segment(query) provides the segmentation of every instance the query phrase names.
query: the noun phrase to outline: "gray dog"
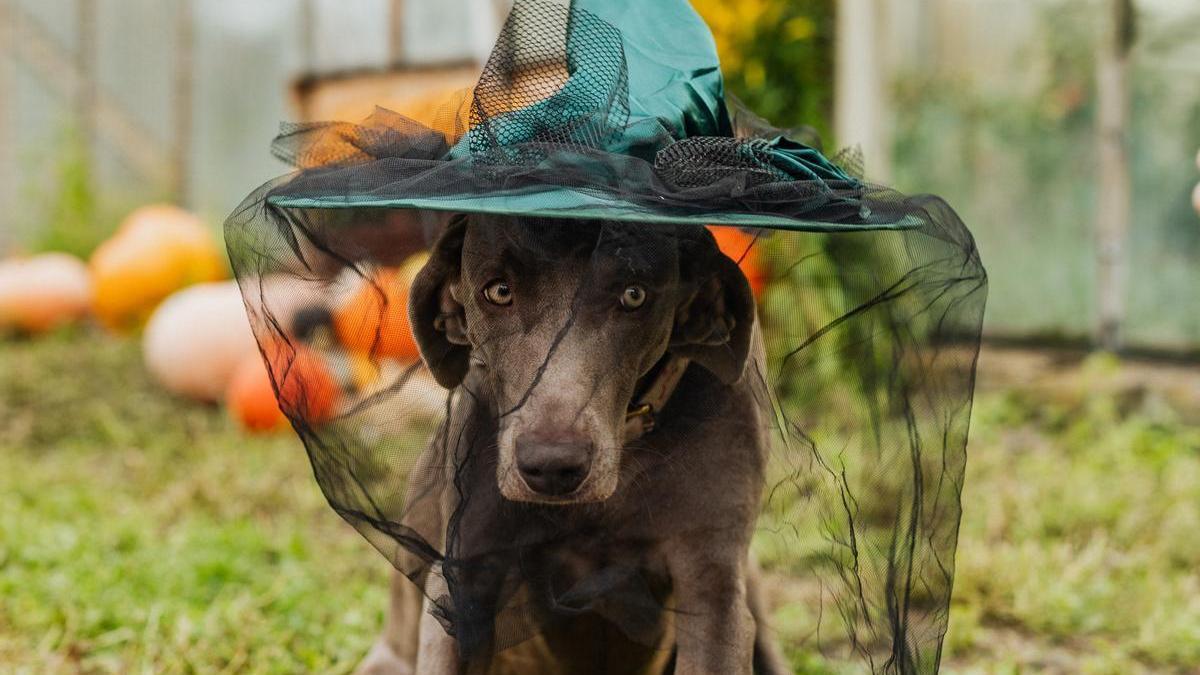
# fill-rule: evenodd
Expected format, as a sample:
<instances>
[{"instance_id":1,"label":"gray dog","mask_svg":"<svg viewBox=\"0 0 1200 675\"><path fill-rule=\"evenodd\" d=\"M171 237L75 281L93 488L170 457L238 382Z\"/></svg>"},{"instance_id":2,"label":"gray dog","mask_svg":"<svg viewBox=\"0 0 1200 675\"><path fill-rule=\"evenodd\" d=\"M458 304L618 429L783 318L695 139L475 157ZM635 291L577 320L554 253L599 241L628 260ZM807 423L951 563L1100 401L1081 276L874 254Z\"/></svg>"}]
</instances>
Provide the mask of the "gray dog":
<instances>
[{"instance_id":1,"label":"gray dog","mask_svg":"<svg viewBox=\"0 0 1200 675\"><path fill-rule=\"evenodd\" d=\"M630 627L647 623L599 597L580 608L548 607L537 588L522 588L524 612L505 621L516 625L529 616L549 617L508 646L498 634L499 580L466 564L450 571L435 565L424 578L424 594L402 575L394 579L389 622L379 642L360 668L360 673L675 673L719 675L790 672L763 624L758 576L748 550L759 507L767 459L763 354L749 284L734 261L720 253L711 234L701 227L470 216L453 219L411 288L410 317L423 359L440 384L455 391L448 420L434 437L468 439L465 455L433 441L412 475L446 472L437 484L458 484L429 499L429 484L410 486L410 510L404 523L436 545L446 546L450 514L454 514L457 559L489 556L478 568L525 570L559 589L585 579L605 578L606 570L632 570L659 602L645 634L658 635L656 647L629 638ZM448 635L433 602L455 585L469 589L484 629L471 633L466 620ZM466 466L449 456L478 458Z\"/></svg>"}]
</instances>

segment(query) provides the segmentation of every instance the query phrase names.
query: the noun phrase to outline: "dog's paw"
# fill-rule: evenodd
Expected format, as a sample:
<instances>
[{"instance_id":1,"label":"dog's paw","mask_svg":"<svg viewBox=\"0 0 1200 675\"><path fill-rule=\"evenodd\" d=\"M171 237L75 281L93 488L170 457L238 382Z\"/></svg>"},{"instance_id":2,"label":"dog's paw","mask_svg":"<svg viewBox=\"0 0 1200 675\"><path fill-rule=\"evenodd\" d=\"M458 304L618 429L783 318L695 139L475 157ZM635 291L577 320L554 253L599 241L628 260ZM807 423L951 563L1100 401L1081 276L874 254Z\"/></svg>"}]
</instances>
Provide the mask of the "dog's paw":
<instances>
[{"instance_id":1,"label":"dog's paw","mask_svg":"<svg viewBox=\"0 0 1200 675\"><path fill-rule=\"evenodd\" d=\"M374 646L355 671L355 675L415 675L414 664L401 659L384 641L379 641Z\"/></svg>"}]
</instances>

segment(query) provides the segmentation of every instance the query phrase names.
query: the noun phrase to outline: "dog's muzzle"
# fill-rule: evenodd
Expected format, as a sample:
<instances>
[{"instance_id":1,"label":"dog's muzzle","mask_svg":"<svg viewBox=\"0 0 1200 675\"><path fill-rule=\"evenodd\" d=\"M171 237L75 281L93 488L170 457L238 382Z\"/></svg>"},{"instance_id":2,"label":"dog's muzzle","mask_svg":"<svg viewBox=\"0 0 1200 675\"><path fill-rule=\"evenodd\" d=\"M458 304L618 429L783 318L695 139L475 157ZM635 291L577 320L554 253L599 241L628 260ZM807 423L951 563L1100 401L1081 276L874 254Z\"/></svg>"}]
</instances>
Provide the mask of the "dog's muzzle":
<instances>
[{"instance_id":1,"label":"dog's muzzle","mask_svg":"<svg viewBox=\"0 0 1200 675\"><path fill-rule=\"evenodd\" d=\"M516 445L516 462L518 471L528 487L538 494L553 497L560 497L568 495L577 490L587 477L591 465L592 449L589 444L575 443L524 441L519 440Z\"/></svg>"}]
</instances>

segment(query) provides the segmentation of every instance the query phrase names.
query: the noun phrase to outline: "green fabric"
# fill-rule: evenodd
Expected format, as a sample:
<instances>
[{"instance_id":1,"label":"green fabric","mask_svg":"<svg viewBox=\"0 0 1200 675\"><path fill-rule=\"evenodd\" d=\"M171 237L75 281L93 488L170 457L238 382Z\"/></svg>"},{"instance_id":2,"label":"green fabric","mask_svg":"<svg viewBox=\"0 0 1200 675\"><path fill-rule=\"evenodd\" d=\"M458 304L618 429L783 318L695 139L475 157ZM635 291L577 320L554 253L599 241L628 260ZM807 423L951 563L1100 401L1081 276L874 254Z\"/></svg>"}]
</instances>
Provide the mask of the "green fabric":
<instances>
[{"instance_id":1,"label":"green fabric","mask_svg":"<svg viewBox=\"0 0 1200 675\"><path fill-rule=\"evenodd\" d=\"M644 208L630 203L608 200L564 188L558 188L541 192L522 194L496 194L455 197L394 199L365 196L347 197L290 197L279 195L266 199L272 206L288 209L329 209L396 208L564 219L589 219L657 223L741 226L804 232L842 232L915 229L922 226L922 220L910 215L894 222L865 225L807 221L767 214L724 213L673 214Z\"/></svg>"},{"instance_id":2,"label":"green fabric","mask_svg":"<svg viewBox=\"0 0 1200 675\"><path fill-rule=\"evenodd\" d=\"M574 9L587 11L621 31L611 34L571 26L567 40L614 41L612 52L625 54L629 89L629 122L620 134L604 139L604 151L635 156L650 162L668 139L678 140L699 136L732 136L732 125L724 100L724 85L712 32L686 0L575 0ZM613 83L600 81L608 72L575 68L565 84L556 94L527 108L495 116L485 128L475 128L468 132L449 153L452 159L470 156L474 147L488 144L480 135L499 135L508 146L533 141L545 128L545 120L561 120L565 112L583 118L611 114L612 100L595 94L613 89ZM578 125L579 142L590 145L596 140L585 137L590 125ZM568 60L574 51L568 42Z\"/></svg>"},{"instance_id":3,"label":"green fabric","mask_svg":"<svg viewBox=\"0 0 1200 675\"><path fill-rule=\"evenodd\" d=\"M699 136L732 136L732 125L724 101L724 84L715 43L710 29L686 0L575 0L574 7L590 12L620 29L623 36L629 75L631 122L656 119L678 140Z\"/></svg>"},{"instance_id":4,"label":"green fabric","mask_svg":"<svg viewBox=\"0 0 1200 675\"><path fill-rule=\"evenodd\" d=\"M816 149L783 137L778 137L769 142L768 158L773 166L794 180L814 180L856 183L857 181L832 162Z\"/></svg>"},{"instance_id":5,"label":"green fabric","mask_svg":"<svg viewBox=\"0 0 1200 675\"><path fill-rule=\"evenodd\" d=\"M606 139L604 151L638 157L652 164L667 142L706 136L732 136L732 123L724 100L725 92L718 54L711 31L687 0L575 0L573 7L590 13L619 29L621 42L612 48L624 50L628 72L630 120L619 135ZM474 128L449 152L452 159L468 157L481 139L476 136L501 132L504 143L512 145L533 141L544 128L544 120L560 120L565 110L582 117L608 114L611 101L593 93L608 90L608 83L596 81L605 74L586 69L574 70L565 85L554 95L527 108L498 116L484 128ZM856 182L817 150L784 138L775 138L766 149L771 164L782 173L781 180L814 180ZM584 36L591 41L607 37L591 34ZM577 39L576 30L572 28L568 39ZM603 110L588 109L587 102Z\"/></svg>"}]
</instances>

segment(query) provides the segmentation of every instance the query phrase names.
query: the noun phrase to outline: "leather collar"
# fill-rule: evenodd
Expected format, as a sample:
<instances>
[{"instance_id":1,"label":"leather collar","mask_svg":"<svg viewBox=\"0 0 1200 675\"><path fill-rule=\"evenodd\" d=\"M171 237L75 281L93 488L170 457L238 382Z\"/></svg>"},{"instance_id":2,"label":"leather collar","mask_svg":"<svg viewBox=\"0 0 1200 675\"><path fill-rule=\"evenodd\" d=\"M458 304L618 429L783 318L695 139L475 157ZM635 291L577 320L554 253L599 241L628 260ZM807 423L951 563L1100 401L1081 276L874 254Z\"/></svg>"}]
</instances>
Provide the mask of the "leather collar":
<instances>
[{"instance_id":1,"label":"leather collar","mask_svg":"<svg viewBox=\"0 0 1200 675\"><path fill-rule=\"evenodd\" d=\"M657 415L665 406L673 394L690 363L689 359L668 354L641 394L630 407L626 415L624 437L626 442L636 440L653 431L656 425Z\"/></svg>"}]
</instances>

